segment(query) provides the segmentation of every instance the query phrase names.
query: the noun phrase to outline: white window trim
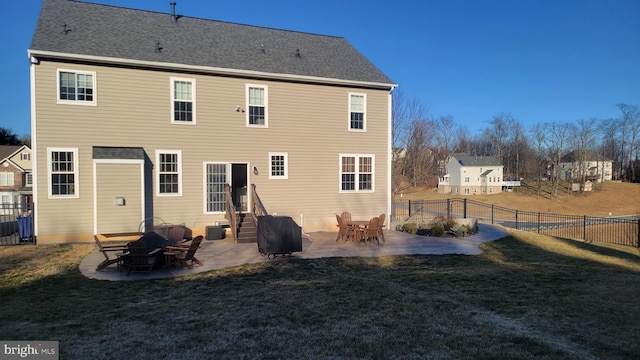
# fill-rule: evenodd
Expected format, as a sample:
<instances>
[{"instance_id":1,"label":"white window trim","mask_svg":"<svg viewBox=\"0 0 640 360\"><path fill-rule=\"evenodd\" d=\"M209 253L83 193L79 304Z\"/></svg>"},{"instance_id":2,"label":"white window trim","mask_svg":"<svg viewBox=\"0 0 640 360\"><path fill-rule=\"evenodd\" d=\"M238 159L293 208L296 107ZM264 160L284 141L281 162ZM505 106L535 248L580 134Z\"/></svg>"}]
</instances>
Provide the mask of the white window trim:
<instances>
[{"instance_id":1,"label":"white window trim","mask_svg":"<svg viewBox=\"0 0 640 360\"><path fill-rule=\"evenodd\" d=\"M182 150L156 150L155 157L155 167L156 169L155 174L156 196L161 197L177 197L182 196L182 188L183 184L182 173ZM178 193L160 193L160 154L177 154L178 168Z\"/></svg>"},{"instance_id":2,"label":"white window trim","mask_svg":"<svg viewBox=\"0 0 640 360\"><path fill-rule=\"evenodd\" d=\"M56 72L56 96L57 104L75 105L86 106L97 106L97 77L95 71L76 70L70 69L66 69L58 68ZM93 101L68 100L60 99L60 72L67 72L79 74L85 74L92 75L93 89Z\"/></svg>"},{"instance_id":3,"label":"white window trim","mask_svg":"<svg viewBox=\"0 0 640 360\"><path fill-rule=\"evenodd\" d=\"M203 164L203 214L224 214L226 211L209 211L207 208L207 166L212 164L219 165L226 165L226 180L227 180L226 184L230 186L231 178L231 163L227 162L205 161Z\"/></svg>"},{"instance_id":4,"label":"white window trim","mask_svg":"<svg viewBox=\"0 0 640 360\"><path fill-rule=\"evenodd\" d=\"M339 193L375 193L375 154L346 154L339 154L339 162L338 181L338 185ZM356 190L342 190L342 161L343 157L356 157L355 174ZM360 158L364 157L371 158L372 163L371 176L372 174L371 183L371 189L362 190L358 189L359 181L359 170Z\"/></svg>"},{"instance_id":5,"label":"white window trim","mask_svg":"<svg viewBox=\"0 0 640 360\"><path fill-rule=\"evenodd\" d=\"M196 125L196 118L197 120L196 111L196 79L192 78L170 77L170 110L171 108L170 116L171 124L190 125ZM174 99L175 83L177 81L186 82L190 82L192 87L192 101L191 99L192 107L192 121L179 121L175 120L175 97Z\"/></svg>"},{"instance_id":6,"label":"white window trim","mask_svg":"<svg viewBox=\"0 0 640 360\"><path fill-rule=\"evenodd\" d=\"M62 199L79 198L80 189L79 178L79 167L78 148L47 148L47 173L48 199ZM74 195L54 195L52 192L52 184L51 179L52 171L52 167L51 154L54 152L72 152L74 157Z\"/></svg>"},{"instance_id":7,"label":"white window trim","mask_svg":"<svg viewBox=\"0 0 640 360\"><path fill-rule=\"evenodd\" d=\"M268 128L268 86L263 84L246 84L245 89L245 95L246 99L245 103L246 123L246 127L261 128ZM264 89L264 125L250 124L249 110L250 106L249 99L249 88L260 88Z\"/></svg>"},{"instance_id":8,"label":"white window trim","mask_svg":"<svg viewBox=\"0 0 640 360\"><path fill-rule=\"evenodd\" d=\"M367 126L367 94L363 93L357 93L349 92L348 97L347 127L348 131L355 132L366 132ZM351 128L351 101L353 95L363 97L364 104L363 115L363 129L355 129Z\"/></svg>"},{"instance_id":9,"label":"white window trim","mask_svg":"<svg viewBox=\"0 0 640 360\"><path fill-rule=\"evenodd\" d=\"M286 152L269 152L269 179L288 179L288 153ZM280 176L278 176L272 175L273 166L272 159L273 156L282 156L284 159L284 175Z\"/></svg>"},{"instance_id":10,"label":"white window trim","mask_svg":"<svg viewBox=\"0 0 640 360\"><path fill-rule=\"evenodd\" d=\"M0 172L0 177L4 177L6 180L7 181L2 181L0 182L0 186L15 186L15 177L13 172Z\"/></svg>"}]
</instances>

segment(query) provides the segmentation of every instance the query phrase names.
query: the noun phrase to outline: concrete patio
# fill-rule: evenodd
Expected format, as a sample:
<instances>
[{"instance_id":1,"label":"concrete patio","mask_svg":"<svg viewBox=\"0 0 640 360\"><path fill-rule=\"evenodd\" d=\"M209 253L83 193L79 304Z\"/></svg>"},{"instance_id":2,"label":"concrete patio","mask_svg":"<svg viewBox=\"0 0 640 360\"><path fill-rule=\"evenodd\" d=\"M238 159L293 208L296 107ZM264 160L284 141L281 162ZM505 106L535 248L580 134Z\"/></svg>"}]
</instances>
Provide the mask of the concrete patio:
<instances>
[{"instance_id":1,"label":"concrete patio","mask_svg":"<svg viewBox=\"0 0 640 360\"><path fill-rule=\"evenodd\" d=\"M202 262L203 266L195 265L192 269L174 268L166 268L154 270L149 274L132 274L127 276L126 271L117 271L116 266L112 265L100 271L96 271L97 265L104 260L104 256L96 249L88 255L80 262L79 269L84 276L92 279L114 281L126 281L175 277L245 264L286 260L291 258L306 259L332 257L375 257L391 255L409 255L413 254L432 255L454 254L473 255L481 254L480 244L501 238L508 234L502 227L483 224L479 224L480 231L476 234L460 238L422 236L389 230L384 233L387 242L372 245L358 244L351 242L335 242L337 232L317 232L304 234L302 242L303 252L296 252L289 256L278 256L272 260L259 253L257 244L235 244L231 238L220 240L204 241L195 256Z\"/></svg>"}]
</instances>

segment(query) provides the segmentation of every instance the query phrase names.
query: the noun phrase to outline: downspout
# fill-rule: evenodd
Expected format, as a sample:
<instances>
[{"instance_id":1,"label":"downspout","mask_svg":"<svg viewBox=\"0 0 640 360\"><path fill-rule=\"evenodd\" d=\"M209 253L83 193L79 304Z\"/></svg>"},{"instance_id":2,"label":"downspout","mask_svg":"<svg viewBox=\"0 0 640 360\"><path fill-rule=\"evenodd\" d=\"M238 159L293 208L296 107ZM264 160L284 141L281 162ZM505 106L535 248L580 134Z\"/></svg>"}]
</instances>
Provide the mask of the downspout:
<instances>
[{"instance_id":1,"label":"downspout","mask_svg":"<svg viewBox=\"0 0 640 360\"><path fill-rule=\"evenodd\" d=\"M30 100L31 122L31 150L32 154L31 158L32 164L32 198L33 208L32 212L33 216L33 235L37 242L39 217L37 216L38 192L39 185L38 180L38 159L36 123L36 107L35 66L40 64L39 60L28 51L30 66Z\"/></svg>"}]
</instances>

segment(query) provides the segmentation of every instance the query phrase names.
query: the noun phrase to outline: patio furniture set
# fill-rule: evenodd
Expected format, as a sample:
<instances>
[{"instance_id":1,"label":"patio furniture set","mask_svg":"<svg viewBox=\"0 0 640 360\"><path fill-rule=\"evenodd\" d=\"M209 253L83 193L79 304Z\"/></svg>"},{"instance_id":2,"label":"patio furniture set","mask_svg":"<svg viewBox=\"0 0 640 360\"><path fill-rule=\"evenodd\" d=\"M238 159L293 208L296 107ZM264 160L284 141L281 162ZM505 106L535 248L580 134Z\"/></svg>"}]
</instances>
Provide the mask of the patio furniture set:
<instances>
[{"instance_id":1,"label":"patio furniture set","mask_svg":"<svg viewBox=\"0 0 640 360\"><path fill-rule=\"evenodd\" d=\"M375 242L380 246L380 240L385 241L383 230L385 218L385 213L365 221L361 220L352 220L350 212L343 212L342 214L336 215L338 231L336 242L341 240L345 241L352 241L358 243L363 242L368 245L371 242Z\"/></svg>"},{"instance_id":2,"label":"patio furniture set","mask_svg":"<svg viewBox=\"0 0 640 360\"><path fill-rule=\"evenodd\" d=\"M137 239L126 243L114 244L114 241L108 242L103 241L108 237L118 237L118 235L113 236L97 235L93 237L105 259L96 267L97 272L115 263L118 271L127 270L127 275L134 273L144 273L148 274L154 269L162 267L181 266L185 268L192 268L194 264L202 265L201 261L194 257L204 237L200 235L192 239L184 239L184 227L175 227L170 229L166 238L156 232L150 231L144 234Z\"/></svg>"}]
</instances>

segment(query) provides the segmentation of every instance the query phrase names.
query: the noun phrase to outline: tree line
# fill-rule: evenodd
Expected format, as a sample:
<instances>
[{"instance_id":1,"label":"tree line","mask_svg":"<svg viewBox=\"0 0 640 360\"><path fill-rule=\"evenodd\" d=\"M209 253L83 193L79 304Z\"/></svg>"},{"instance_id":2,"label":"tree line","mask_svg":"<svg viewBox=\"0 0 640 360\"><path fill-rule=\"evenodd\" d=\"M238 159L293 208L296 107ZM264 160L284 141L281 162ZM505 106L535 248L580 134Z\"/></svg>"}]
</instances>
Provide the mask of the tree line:
<instances>
[{"instance_id":1,"label":"tree line","mask_svg":"<svg viewBox=\"0 0 640 360\"><path fill-rule=\"evenodd\" d=\"M557 192L561 169L559 165L564 156L570 153L579 154L577 162L587 161L586 154L597 154L599 159L613 160L612 179L640 183L640 109L635 105L621 103L616 105L620 112L620 117L605 119L580 119L574 122L552 121L537 123L527 128L510 113L499 113L489 120L487 128L472 136L467 128L456 122L451 115L433 117L428 115L425 107L416 99L407 97L400 91L396 91L393 95L392 122L392 141L394 150L393 165L393 187L396 192L401 191L403 186L435 186L439 176L445 175L446 162L452 153L466 153L472 156L495 156L503 162L505 177L532 179L550 178L553 197ZM582 174L584 180L587 174Z\"/></svg>"},{"instance_id":2,"label":"tree line","mask_svg":"<svg viewBox=\"0 0 640 360\"><path fill-rule=\"evenodd\" d=\"M26 145L30 146L31 141L30 140L30 136L26 135L21 137L14 133L12 129L3 127L0 127L0 145Z\"/></svg>"}]
</instances>

